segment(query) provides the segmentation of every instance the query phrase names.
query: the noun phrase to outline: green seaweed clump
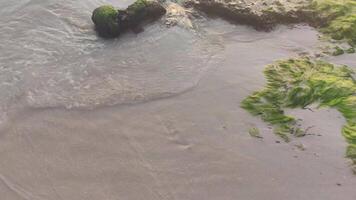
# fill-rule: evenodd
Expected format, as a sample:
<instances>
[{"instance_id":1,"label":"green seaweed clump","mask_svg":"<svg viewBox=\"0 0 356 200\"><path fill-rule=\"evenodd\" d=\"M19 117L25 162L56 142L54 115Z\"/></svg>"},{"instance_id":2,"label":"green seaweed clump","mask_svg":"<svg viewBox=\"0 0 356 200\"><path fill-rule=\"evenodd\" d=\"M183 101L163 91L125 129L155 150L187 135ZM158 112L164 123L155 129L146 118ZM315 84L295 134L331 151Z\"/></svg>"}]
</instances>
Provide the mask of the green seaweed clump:
<instances>
[{"instance_id":1,"label":"green seaweed clump","mask_svg":"<svg viewBox=\"0 0 356 200\"><path fill-rule=\"evenodd\" d=\"M346 50L346 53L350 54L355 53L355 48L351 47L350 48Z\"/></svg>"},{"instance_id":2,"label":"green seaweed clump","mask_svg":"<svg viewBox=\"0 0 356 200\"><path fill-rule=\"evenodd\" d=\"M322 29L323 32L330 35L334 40L341 40L345 39L349 44L353 46L356 45L356 14L351 14L353 15L349 15L337 18L330 23L326 28Z\"/></svg>"},{"instance_id":3,"label":"green seaweed clump","mask_svg":"<svg viewBox=\"0 0 356 200\"><path fill-rule=\"evenodd\" d=\"M317 16L316 19L316 23L321 25L321 31L335 40L343 40L347 42L352 46L356 45L356 0L313 0L312 4L312 8L315 12Z\"/></svg>"},{"instance_id":4,"label":"green seaweed clump","mask_svg":"<svg viewBox=\"0 0 356 200\"><path fill-rule=\"evenodd\" d=\"M267 85L260 91L255 92L251 95L242 101L241 106L252 114L258 116L275 127L274 132L289 142L289 135L299 135L302 130L298 128L296 121L293 117L286 115L284 111L287 108L304 108L312 104L317 104L320 106L325 106L334 108L341 112L348 122L342 129L342 133L349 144L346 154L356 165L356 83L353 77L353 71L346 66L336 66L326 62L318 61L314 62L308 59L290 59L288 60L283 60L267 66L264 72L267 79Z\"/></svg>"},{"instance_id":5,"label":"green seaweed clump","mask_svg":"<svg viewBox=\"0 0 356 200\"><path fill-rule=\"evenodd\" d=\"M120 29L119 25L118 20L119 11L117 10L112 6L108 5L104 5L99 7L94 10L92 16L92 20L94 23L99 34L100 35L106 37L114 37L119 35L120 33Z\"/></svg>"},{"instance_id":6,"label":"green seaweed clump","mask_svg":"<svg viewBox=\"0 0 356 200\"><path fill-rule=\"evenodd\" d=\"M345 52L343 49L337 46L334 48L334 52L331 54L334 56L338 56L344 54Z\"/></svg>"}]
</instances>

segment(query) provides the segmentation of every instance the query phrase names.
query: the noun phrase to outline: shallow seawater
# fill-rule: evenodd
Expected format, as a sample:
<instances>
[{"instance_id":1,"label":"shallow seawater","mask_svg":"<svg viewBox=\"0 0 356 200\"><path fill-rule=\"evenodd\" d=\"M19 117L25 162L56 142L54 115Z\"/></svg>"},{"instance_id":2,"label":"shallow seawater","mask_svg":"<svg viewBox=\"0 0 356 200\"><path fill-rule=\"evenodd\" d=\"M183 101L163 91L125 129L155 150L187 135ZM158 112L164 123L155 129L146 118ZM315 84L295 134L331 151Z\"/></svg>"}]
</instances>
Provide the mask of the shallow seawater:
<instances>
[{"instance_id":1,"label":"shallow seawater","mask_svg":"<svg viewBox=\"0 0 356 200\"><path fill-rule=\"evenodd\" d=\"M52 107L81 108L90 109L102 106L143 102L179 94L194 87L208 68L221 61L219 53L224 48L219 31L226 31L232 26L208 24L201 22L199 30L195 31L177 27L167 28L159 22L147 26L145 32L138 34L127 33L118 39L112 40L105 40L98 38L95 34L90 17L91 11L99 5L110 3L118 7L126 7L130 1L39 1L28 0L2 3L1 19L0 42L1 53L0 58L0 110L2 119L5 120L8 113L24 107L34 107L41 108ZM241 36L228 42L247 43L260 40L266 44L265 48L284 48L293 51L305 51L304 47L300 45L298 39L307 44L309 39L315 39L303 31L304 37L296 37L295 41L288 39L286 35L278 36L282 30L278 30L270 34L256 32L251 29L230 32ZM300 34L296 31L290 34Z\"/></svg>"},{"instance_id":2,"label":"shallow seawater","mask_svg":"<svg viewBox=\"0 0 356 200\"><path fill-rule=\"evenodd\" d=\"M193 31L179 27L167 28L159 21L145 27L145 32L138 34L128 33L116 40L103 40L96 36L90 19L91 11L100 4L109 3L119 7L127 6L131 1L66 0L52 1L0 1L0 112L4 120L0 133L0 193L6 200L25 199L31 200L74 199L132 199L136 200L165 199L217 199L221 200L244 199L288 199L292 200L309 199L336 199L351 200L356 198L355 187L356 181L344 156L345 143L340 131L344 121L335 110L324 110L313 112L295 110L291 113L304 119L303 125L316 135L294 140L291 144L281 143L268 126L239 107L241 100L265 84L263 73L264 66L276 60L314 52L319 43L317 33L314 29L301 25L291 27L281 26L270 32L259 32L249 27L233 25L218 19L203 19L196 21L198 28ZM341 64L352 64L356 60L354 54L331 59ZM264 139L258 140L251 138L246 130L258 126ZM303 152L294 147L301 141L308 149Z\"/></svg>"},{"instance_id":3,"label":"shallow seawater","mask_svg":"<svg viewBox=\"0 0 356 200\"><path fill-rule=\"evenodd\" d=\"M1 72L0 105L1 113L5 113L17 103L32 107L63 107L70 108L75 107L88 108L109 105L140 102L170 96L184 91L196 85L201 76L213 60L216 53L221 47L208 40L204 40L202 35L188 30L176 28L168 29L158 22L147 27L144 33L138 35L129 33L116 40L105 40L98 38L95 34L90 17L93 9L105 2L99 1L16 1L1 13L1 22L0 41L1 54L0 60ZM116 6L124 6L127 2L120 4Z\"/></svg>"}]
</instances>

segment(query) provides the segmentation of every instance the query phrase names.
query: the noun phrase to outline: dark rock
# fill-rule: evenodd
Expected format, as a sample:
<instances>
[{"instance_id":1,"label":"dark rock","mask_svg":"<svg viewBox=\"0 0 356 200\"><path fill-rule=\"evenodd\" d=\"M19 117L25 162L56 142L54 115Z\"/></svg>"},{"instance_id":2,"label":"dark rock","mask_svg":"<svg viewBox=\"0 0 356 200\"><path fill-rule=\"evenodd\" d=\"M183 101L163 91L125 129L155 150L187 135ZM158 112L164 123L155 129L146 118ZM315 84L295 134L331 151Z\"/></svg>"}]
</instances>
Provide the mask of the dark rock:
<instances>
[{"instance_id":1,"label":"dark rock","mask_svg":"<svg viewBox=\"0 0 356 200\"><path fill-rule=\"evenodd\" d=\"M93 11L92 19L95 25L97 31L100 36L105 37L117 37L121 33L128 30L131 30L135 32L142 32L143 30L141 26L144 22L148 22L156 20L166 13L166 9L162 5L155 1L142 0L138 0L132 4L125 10L117 10L113 7L108 5L102 6L98 8Z\"/></svg>"},{"instance_id":2,"label":"dark rock","mask_svg":"<svg viewBox=\"0 0 356 200\"><path fill-rule=\"evenodd\" d=\"M96 30L98 34L104 37L114 37L119 35L120 31L120 26L118 22L118 18L119 12L112 6L108 5L104 5L104 6L99 7L94 10L92 16L92 21L94 22Z\"/></svg>"}]
</instances>

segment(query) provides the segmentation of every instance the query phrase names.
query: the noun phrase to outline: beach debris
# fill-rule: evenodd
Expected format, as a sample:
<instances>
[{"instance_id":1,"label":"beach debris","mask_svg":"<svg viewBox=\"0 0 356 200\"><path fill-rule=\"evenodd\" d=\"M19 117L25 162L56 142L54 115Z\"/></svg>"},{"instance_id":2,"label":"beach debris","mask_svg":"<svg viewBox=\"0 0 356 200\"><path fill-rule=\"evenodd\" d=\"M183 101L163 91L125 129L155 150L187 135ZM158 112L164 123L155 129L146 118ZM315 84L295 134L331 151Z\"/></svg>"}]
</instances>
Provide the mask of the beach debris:
<instances>
[{"instance_id":1,"label":"beach debris","mask_svg":"<svg viewBox=\"0 0 356 200\"><path fill-rule=\"evenodd\" d=\"M260 134L260 132L258 128L257 127L253 127L248 130L248 131L250 135L251 136L256 138L263 139L263 138Z\"/></svg>"},{"instance_id":2,"label":"beach debris","mask_svg":"<svg viewBox=\"0 0 356 200\"><path fill-rule=\"evenodd\" d=\"M293 145L299 149L299 150L304 151L306 150L306 148L304 144L301 143Z\"/></svg>"},{"instance_id":3,"label":"beach debris","mask_svg":"<svg viewBox=\"0 0 356 200\"><path fill-rule=\"evenodd\" d=\"M165 20L165 24L167 27L178 26L189 29L191 29L193 28L193 24L191 20L193 11L180 5L176 3L171 2L167 2L165 5L166 10L167 10L164 20Z\"/></svg>"}]
</instances>

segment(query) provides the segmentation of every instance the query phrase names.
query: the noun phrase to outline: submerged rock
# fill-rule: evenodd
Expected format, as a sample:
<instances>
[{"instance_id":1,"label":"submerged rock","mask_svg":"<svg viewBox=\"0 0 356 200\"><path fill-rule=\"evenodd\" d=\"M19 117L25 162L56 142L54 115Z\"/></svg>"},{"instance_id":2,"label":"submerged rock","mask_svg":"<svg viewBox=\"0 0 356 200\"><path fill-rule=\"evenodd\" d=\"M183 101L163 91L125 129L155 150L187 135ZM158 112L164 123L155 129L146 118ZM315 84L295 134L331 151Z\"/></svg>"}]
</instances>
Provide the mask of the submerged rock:
<instances>
[{"instance_id":1,"label":"submerged rock","mask_svg":"<svg viewBox=\"0 0 356 200\"><path fill-rule=\"evenodd\" d=\"M342 129L342 133L349 144L345 155L349 158L356 164L356 82L353 77L354 72L349 68L345 66L336 66L329 63L318 61L314 62L308 59L291 59L289 60L283 60L271 65L267 66L264 72L267 79L267 84L265 88L252 94L241 103L241 107L245 109L254 115L260 116L263 120L271 124L275 127L275 133L279 135L287 141L290 135L294 134L300 130L294 118L285 114L285 108L303 108L316 103L320 105L335 108L346 118L346 124Z\"/></svg>"},{"instance_id":2,"label":"submerged rock","mask_svg":"<svg viewBox=\"0 0 356 200\"><path fill-rule=\"evenodd\" d=\"M157 19L166 13L166 9L156 1L142 0L138 0L132 4L125 10L116 10L114 7L107 5L102 6L94 10L92 16L92 21L94 22L96 29L100 36L105 37L116 37L121 33L128 30L132 30L136 31L140 30L140 25L145 22L152 21Z\"/></svg>"}]
</instances>

